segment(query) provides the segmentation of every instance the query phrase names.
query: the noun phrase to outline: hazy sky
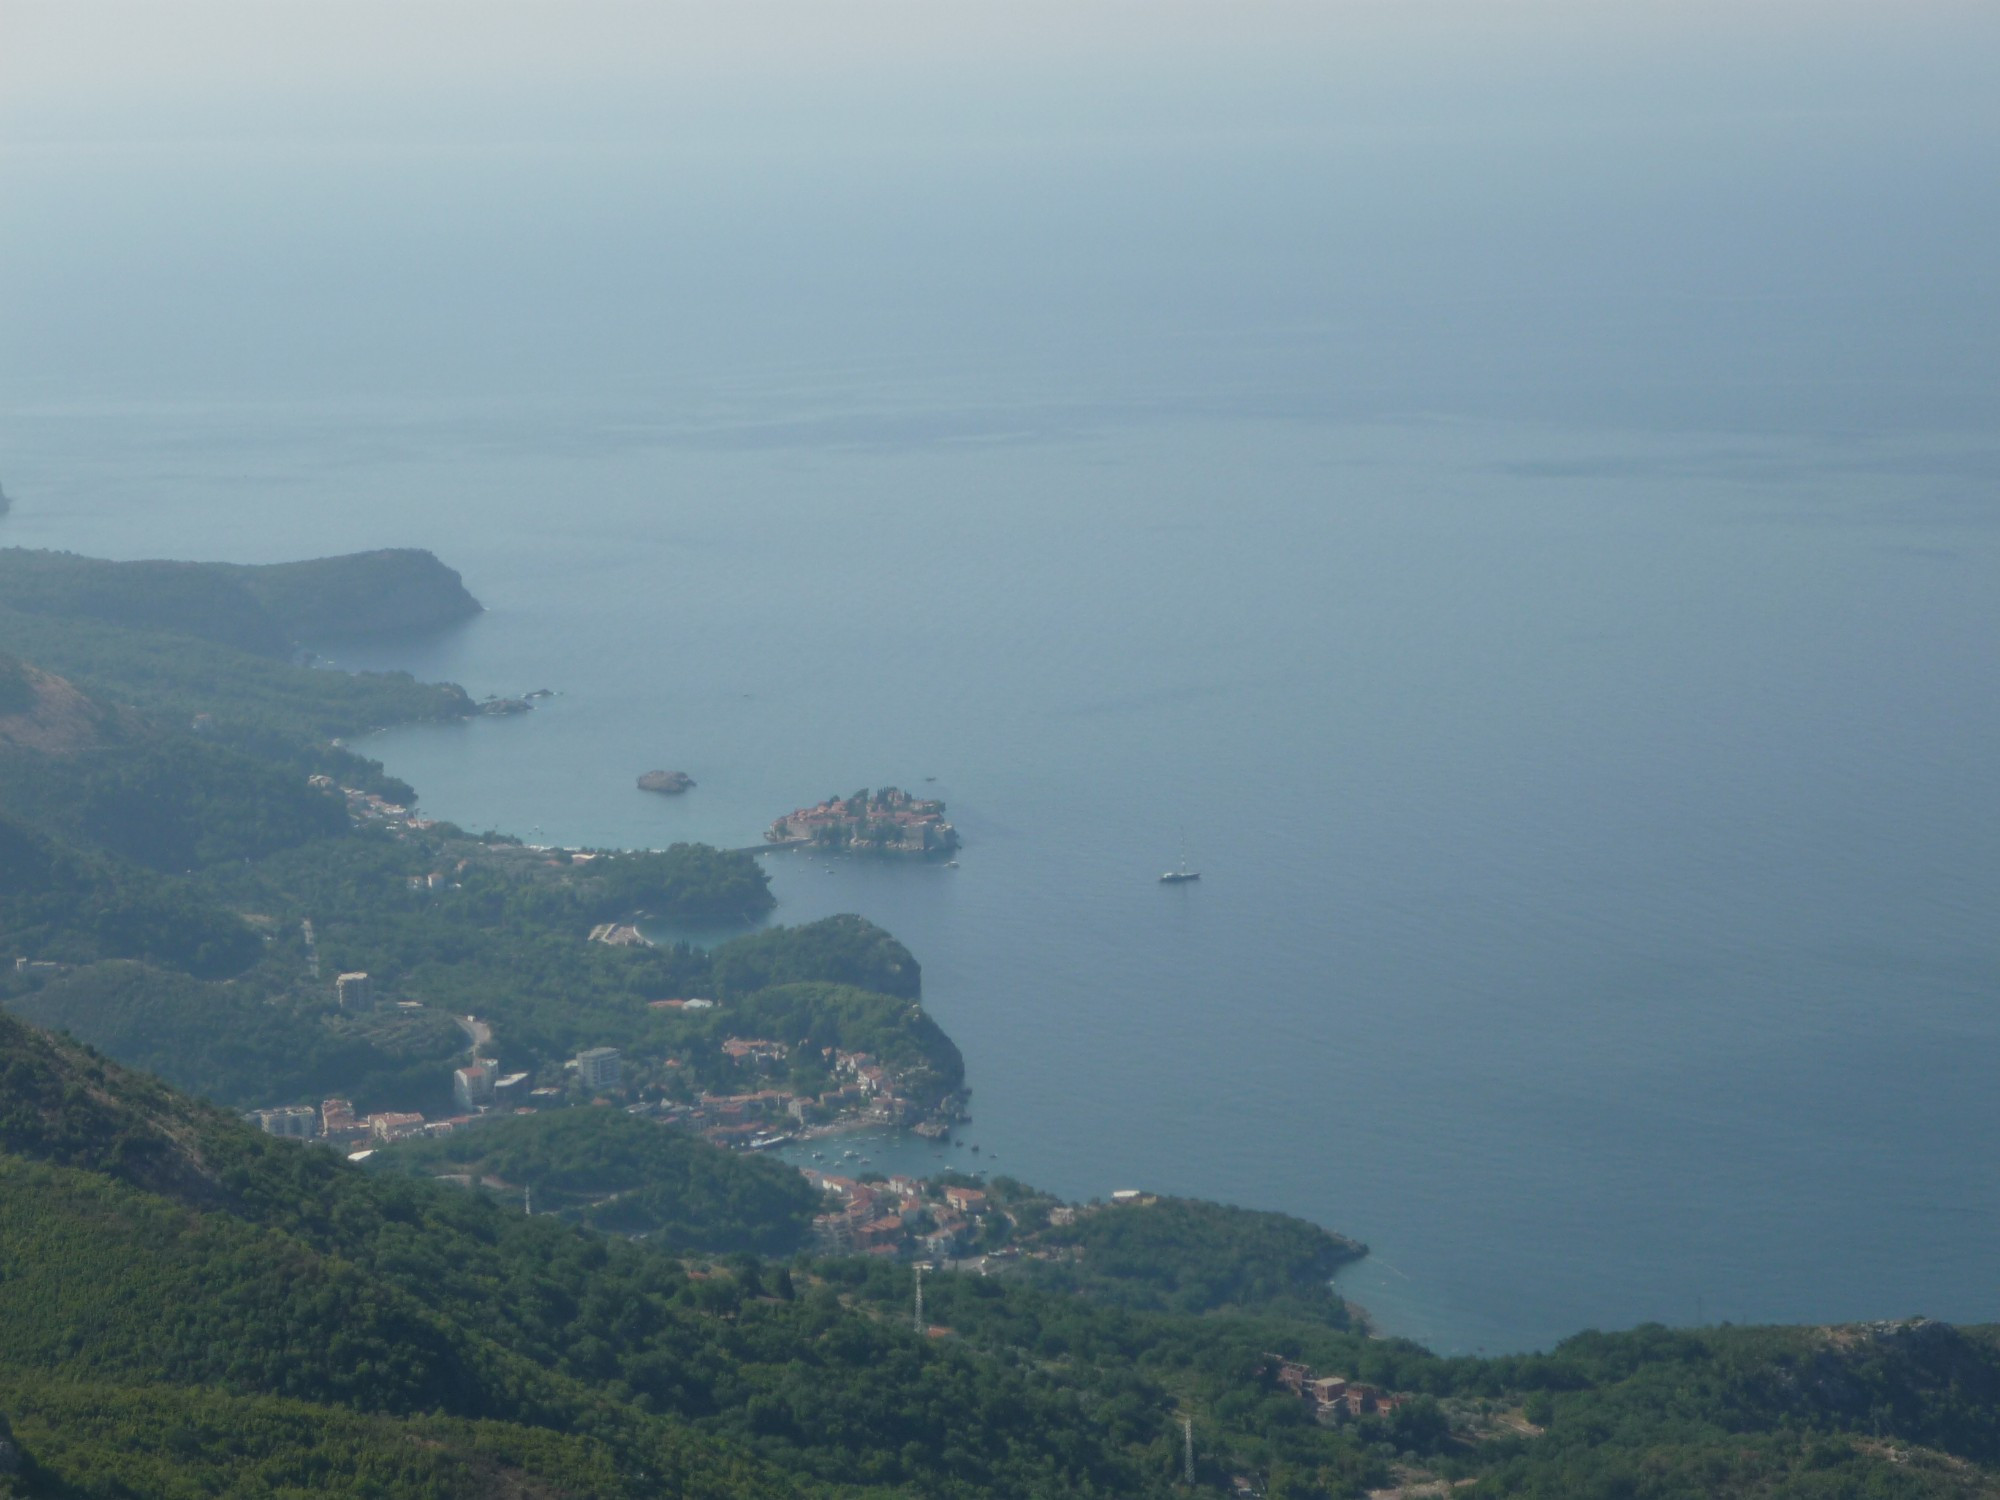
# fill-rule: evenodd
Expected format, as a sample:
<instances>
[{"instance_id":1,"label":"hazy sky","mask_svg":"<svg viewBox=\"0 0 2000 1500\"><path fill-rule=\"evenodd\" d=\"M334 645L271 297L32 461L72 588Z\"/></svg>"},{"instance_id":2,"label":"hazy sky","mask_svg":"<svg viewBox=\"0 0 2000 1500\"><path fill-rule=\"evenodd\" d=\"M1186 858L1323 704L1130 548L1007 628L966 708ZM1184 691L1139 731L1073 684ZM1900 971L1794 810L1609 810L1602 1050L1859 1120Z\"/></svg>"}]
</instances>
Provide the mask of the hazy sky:
<instances>
[{"instance_id":1,"label":"hazy sky","mask_svg":"<svg viewBox=\"0 0 2000 1500\"><path fill-rule=\"evenodd\" d=\"M1995 382L1996 153L2000 7L1968 4L1235 3L832 0L721 5L0 1L0 398L16 401L644 387L844 360L1117 392L1144 380L1313 402L1330 391L1393 388L1404 405L1447 407L1541 389L1797 387L1799 420L1851 420L1853 387L1882 387L1907 418L1984 421Z\"/></svg>"},{"instance_id":2,"label":"hazy sky","mask_svg":"<svg viewBox=\"0 0 2000 1500\"><path fill-rule=\"evenodd\" d=\"M1793 124L1844 130L1994 124L1995 8L1980 4L1696 3L1651 4L1244 0L984 3L980 0L754 0L747 4L370 3L10 0L0 12L0 118L11 150L48 142L325 136L354 144L467 138L500 147L554 136L625 145L704 127L734 133L764 115L776 134L807 125L817 139L887 129L913 146L937 139L1032 137L1043 129L1178 129L1199 135L1254 130L1537 128L1584 123L1611 130Z\"/></svg>"}]
</instances>

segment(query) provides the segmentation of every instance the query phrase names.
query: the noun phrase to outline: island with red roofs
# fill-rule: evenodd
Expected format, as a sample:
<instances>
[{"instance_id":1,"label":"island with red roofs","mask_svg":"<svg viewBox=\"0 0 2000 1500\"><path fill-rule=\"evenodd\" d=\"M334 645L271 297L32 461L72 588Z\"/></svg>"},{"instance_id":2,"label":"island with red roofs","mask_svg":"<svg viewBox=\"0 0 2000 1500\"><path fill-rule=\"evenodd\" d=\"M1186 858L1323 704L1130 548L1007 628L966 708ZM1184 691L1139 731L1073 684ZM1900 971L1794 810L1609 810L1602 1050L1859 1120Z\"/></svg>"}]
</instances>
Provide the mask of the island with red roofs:
<instances>
[{"instance_id":1,"label":"island with red roofs","mask_svg":"<svg viewBox=\"0 0 2000 1500\"><path fill-rule=\"evenodd\" d=\"M927 858L946 858L961 846L956 829L945 819L945 804L939 800L918 798L896 787L871 791L865 788L845 797L831 797L816 805L796 810L774 821L765 834L766 843L775 847L794 847L853 854Z\"/></svg>"}]
</instances>

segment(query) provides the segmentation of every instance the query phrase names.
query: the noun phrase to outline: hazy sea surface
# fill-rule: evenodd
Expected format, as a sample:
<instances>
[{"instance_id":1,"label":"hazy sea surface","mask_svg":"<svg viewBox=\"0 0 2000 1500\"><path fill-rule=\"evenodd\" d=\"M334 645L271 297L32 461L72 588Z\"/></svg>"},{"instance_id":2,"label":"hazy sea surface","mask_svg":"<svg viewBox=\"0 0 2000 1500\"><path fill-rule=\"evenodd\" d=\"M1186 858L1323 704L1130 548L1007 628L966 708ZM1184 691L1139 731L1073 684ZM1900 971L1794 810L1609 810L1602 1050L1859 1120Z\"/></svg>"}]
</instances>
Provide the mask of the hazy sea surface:
<instances>
[{"instance_id":1,"label":"hazy sea surface","mask_svg":"<svg viewBox=\"0 0 2000 1500\"><path fill-rule=\"evenodd\" d=\"M338 663L458 680L476 694L556 690L532 716L379 734L362 747L418 786L430 815L572 845L754 844L771 816L830 793L893 783L946 797L967 842L958 869L769 858L783 922L857 910L898 934L924 962L926 1001L967 1055L979 1156L950 1156L1082 1197L1135 1185L1296 1212L1369 1241L1374 1253L1341 1282L1387 1328L1453 1351L1540 1346L1589 1324L1999 1315L1990 1270L2000 1245L2000 921L1999 547L1992 447L1973 437L1761 437L1465 420L1343 421L946 399L806 374L743 400L767 421L637 406L231 406L10 412L7 543L111 554L276 559L393 544L430 546L462 572L489 612L441 637L334 649ZM632 786L651 767L688 770L698 789L670 800ZM940 1165L929 1145L873 1141L875 1164ZM1185 843L1201 882L1158 885Z\"/></svg>"}]
</instances>

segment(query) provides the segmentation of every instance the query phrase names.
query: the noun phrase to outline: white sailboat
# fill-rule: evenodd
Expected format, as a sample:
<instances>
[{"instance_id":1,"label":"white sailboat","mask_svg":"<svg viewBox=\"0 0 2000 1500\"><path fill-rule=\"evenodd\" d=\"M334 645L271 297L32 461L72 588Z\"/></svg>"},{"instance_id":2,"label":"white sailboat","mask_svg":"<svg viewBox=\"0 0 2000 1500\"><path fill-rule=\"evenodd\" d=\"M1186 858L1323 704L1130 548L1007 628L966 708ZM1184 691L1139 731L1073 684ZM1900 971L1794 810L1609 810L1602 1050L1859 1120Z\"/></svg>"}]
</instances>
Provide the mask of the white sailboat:
<instances>
[{"instance_id":1,"label":"white sailboat","mask_svg":"<svg viewBox=\"0 0 2000 1500\"><path fill-rule=\"evenodd\" d=\"M1200 880L1200 871L1190 868L1187 860L1185 839L1183 836L1180 862L1177 868L1162 873L1159 878L1160 883L1175 884Z\"/></svg>"}]
</instances>

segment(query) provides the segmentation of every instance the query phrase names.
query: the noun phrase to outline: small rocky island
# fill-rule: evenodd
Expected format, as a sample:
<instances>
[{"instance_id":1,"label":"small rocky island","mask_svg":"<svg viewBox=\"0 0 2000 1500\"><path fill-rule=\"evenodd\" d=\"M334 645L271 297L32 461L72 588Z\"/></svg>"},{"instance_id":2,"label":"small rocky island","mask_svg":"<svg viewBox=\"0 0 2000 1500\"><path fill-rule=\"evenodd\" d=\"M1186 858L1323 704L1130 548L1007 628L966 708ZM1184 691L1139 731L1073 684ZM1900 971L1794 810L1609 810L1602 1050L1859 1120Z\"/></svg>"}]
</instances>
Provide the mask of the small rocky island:
<instances>
[{"instance_id":1,"label":"small rocky island","mask_svg":"<svg viewBox=\"0 0 2000 1500\"><path fill-rule=\"evenodd\" d=\"M767 843L780 847L804 847L831 852L916 857L946 857L961 846L956 829L945 819L945 804L940 800L917 798L895 787L871 791L865 788L845 798L831 798L815 806L798 809L774 821L764 836Z\"/></svg>"},{"instance_id":2,"label":"small rocky island","mask_svg":"<svg viewBox=\"0 0 2000 1500\"><path fill-rule=\"evenodd\" d=\"M685 792L696 784L687 773L676 770L653 770L640 775L636 783L640 790L670 795L677 795Z\"/></svg>"}]
</instances>

